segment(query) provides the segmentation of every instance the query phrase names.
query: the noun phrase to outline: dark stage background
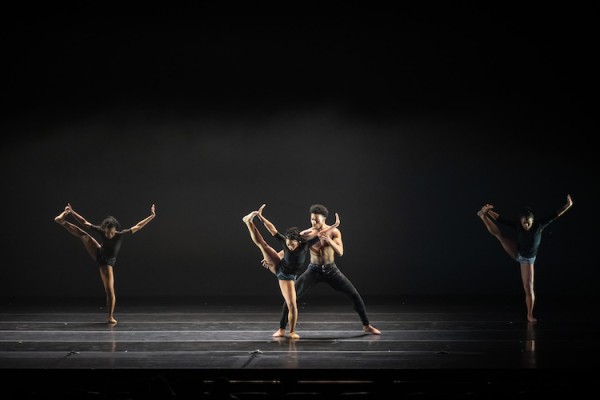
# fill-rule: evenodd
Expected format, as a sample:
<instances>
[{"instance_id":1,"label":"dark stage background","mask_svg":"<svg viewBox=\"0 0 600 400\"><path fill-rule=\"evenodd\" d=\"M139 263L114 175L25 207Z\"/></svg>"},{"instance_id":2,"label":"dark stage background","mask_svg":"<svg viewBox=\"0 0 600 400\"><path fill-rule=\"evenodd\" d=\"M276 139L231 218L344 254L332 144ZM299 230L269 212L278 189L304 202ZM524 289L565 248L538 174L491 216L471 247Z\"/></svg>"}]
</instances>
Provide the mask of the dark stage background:
<instances>
[{"instance_id":1,"label":"dark stage background","mask_svg":"<svg viewBox=\"0 0 600 400\"><path fill-rule=\"evenodd\" d=\"M598 199L590 134L595 132L595 108L590 99L596 85L590 9L489 10L475 5L461 9L406 9L381 19L368 17L216 16L202 8L186 14L169 8L156 15L117 19L88 16L34 20L17 15L1 29L4 65L1 154L3 227L2 232L3 296L16 300L34 296L50 298L84 296L103 297L98 271L77 240L52 221L68 202L88 220L98 223L107 215L114 215L127 227L147 216L152 202L157 206L157 218L139 233L125 240L115 269L117 295L136 297L280 295L275 278L260 267L260 252L251 242L241 217L266 202L266 215L280 228L309 225L309 205L321 202L340 215L346 254L337 263L368 301L379 296L521 294L519 270L475 215L484 202L492 202L503 215L514 218L523 206L532 206L540 217L561 207L570 192L576 205L545 232L536 267L538 296L590 295L598 291L595 208ZM332 294L329 287L316 287L315 295Z\"/></svg>"}]
</instances>

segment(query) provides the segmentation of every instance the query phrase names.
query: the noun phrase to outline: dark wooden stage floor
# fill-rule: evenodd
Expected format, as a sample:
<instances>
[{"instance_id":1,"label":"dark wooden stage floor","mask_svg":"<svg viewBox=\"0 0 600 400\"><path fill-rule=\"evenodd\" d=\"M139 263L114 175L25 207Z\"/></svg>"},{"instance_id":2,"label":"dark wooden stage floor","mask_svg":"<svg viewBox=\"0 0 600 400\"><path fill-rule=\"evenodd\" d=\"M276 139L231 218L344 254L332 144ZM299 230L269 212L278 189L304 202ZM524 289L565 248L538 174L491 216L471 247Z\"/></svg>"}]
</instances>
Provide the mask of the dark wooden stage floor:
<instances>
[{"instance_id":1,"label":"dark wooden stage floor","mask_svg":"<svg viewBox=\"0 0 600 400\"><path fill-rule=\"evenodd\" d=\"M270 337L278 325L280 301L263 302L240 299L239 303L214 301L120 301L117 310L118 325L111 327L106 324L104 309L90 300L52 303L47 301L5 302L0 309L0 366L3 370L3 385L32 398L46 392L60 393L65 390L98 398L132 398L141 385L147 389L151 382L169 385L178 398L206 393L218 377L228 378L231 390L241 398L260 394L299 395L352 392L369 396L387 385L398 393L429 395L479 395L483 393L508 395L581 391L597 384L583 376L598 369L600 323L575 302L558 302L538 306L539 322L531 325L525 321L520 299L403 299L367 303L371 322L384 333L378 336L363 333L359 319L348 304L339 298L328 305L327 299L314 299L301 307L298 331L302 337L298 340ZM24 387L17 380L22 378L32 385Z\"/></svg>"}]
</instances>

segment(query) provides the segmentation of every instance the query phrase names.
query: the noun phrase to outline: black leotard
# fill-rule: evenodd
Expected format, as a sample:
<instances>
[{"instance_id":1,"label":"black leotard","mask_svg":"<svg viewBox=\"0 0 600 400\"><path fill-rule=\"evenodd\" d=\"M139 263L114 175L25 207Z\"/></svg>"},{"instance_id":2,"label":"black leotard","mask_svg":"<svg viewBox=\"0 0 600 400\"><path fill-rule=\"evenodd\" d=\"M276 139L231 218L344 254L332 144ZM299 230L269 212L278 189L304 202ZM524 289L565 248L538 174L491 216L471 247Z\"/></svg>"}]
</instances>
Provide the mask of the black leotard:
<instances>
[{"instance_id":1,"label":"black leotard","mask_svg":"<svg viewBox=\"0 0 600 400\"><path fill-rule=\"evenodd\" d=\"M508 221L498 216L497 222L516 230L517 234L518 253L523 257L528 258L536 257L541 242L542 232L546 227L557 219L559 215L556 213L555 215L539 221L535 218L532 226L529 230L525 230L519 221Z\"/></svg>"},{"instance_id":2,"label":"black leotard","mask_svg":"<svg viewBox=\"0 0 600 400\"><path fill-rule=\"evenodd\" d=\"M283 246L284 256L280 263L281 267L286 274L298 274L299 270L304 267L309 250L312 245L316 243L320 239L316 236L308 241L302 241L297 249L293 251L289 250L286 244L286 237L277 231L273 236L281 242Z\"/></svg>"},{"instance_id":3,"label":"black leotard","mask_svg":"<svg viewBox=\"0 0 600 400\"><path fill-rule=\"evenodd\" d=\"M117 231L112 239L108 239L104 234L103 230L100 226L94 225L90 225L90 229L101 233L101 247L98 256L98 261L103 264L108 265L114 266L118 254L121 246L122 240L123 235L132 234L132 230L130 228L121 231Z\"/></svg>"}]
</instances>

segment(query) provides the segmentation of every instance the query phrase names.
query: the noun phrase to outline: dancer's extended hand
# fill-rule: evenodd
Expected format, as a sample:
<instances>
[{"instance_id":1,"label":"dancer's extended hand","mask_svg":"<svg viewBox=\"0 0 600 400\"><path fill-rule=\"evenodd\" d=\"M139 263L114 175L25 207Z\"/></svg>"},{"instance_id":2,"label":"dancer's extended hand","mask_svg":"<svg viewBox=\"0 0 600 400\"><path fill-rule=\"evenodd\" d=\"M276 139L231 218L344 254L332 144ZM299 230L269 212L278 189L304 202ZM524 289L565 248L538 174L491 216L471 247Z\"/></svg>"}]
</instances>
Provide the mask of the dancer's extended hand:
<instances>
[{"instance_id":1,"label":"dancer's extended hand","mask_svg":"<svg viewBox=\"0 0 600 400\"><path fill-rule=\"evenodd\" d=\"M263 215L262 214L263 210L266 206L266 204L262 204L257 211L257 215L262 219Z\"/></svg>"},{"instance_id":2,"label":"dancer's extended hand","mask_svg":"<svg viewBox=\"0 0 600 400\"><path fill-rule=\"evenodd\" d=\"M151 214L153 217L156 216L156 211L155 204L152 204L151 207Z\"/></svg>"},{"instance_id":3,"label":"dancer's extended hand","mask_svg":"<svg viewBox=\"0 0 600 400\"><path fill-rule=\"evenodd\" d=\"M336 219L335 223L332 225L335 227L339 226L341 222L340 219L339 214L337 213L335 213Z\"/></svg>"},{"instance_id":4,"label":"dancer's extended hand","mask_svg":"<svg viewBox=\"0 0 600 400\"><path fill-rule=\"evenodd\" d=\"M266 269L268 269L272 267L274 267L274 265L265 259L261 260L261 262L262 266Z\"/></svg>"},{"instance_id":5,"label":"dancer's extended hand","mask_svg":"<svg viewBox=\"0 0 600 400\"><path fill-rule=\"evenodd\" d=\"M573 205L573 201L571 196L569 193L567 196L567 205L569 208Z\"/></svg>"}]
</instances>

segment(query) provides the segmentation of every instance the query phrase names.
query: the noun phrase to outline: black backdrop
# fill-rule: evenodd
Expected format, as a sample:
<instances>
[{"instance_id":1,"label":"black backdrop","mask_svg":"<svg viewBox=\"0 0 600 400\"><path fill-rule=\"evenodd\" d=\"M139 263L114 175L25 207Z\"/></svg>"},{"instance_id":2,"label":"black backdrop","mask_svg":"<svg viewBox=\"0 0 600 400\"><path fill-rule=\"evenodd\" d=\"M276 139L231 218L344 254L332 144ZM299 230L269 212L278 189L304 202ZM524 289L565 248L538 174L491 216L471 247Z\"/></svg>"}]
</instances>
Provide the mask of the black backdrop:
<instances>
[{"instance_id":1,"label":"black backdrop","mask_svg":"<svg viewBox=\"0 0 600 400\"><path fill-rule=\"evenodd\" d=\"M178 10L128 18L93 17L32 19L17 15L1 29L4 56L1 160L3 226L3 295L14 298L101 295L98 271L78 241L52 221L67 203L96 224L109 213L129 227L146 216L153 202L159 215L152 223L124 243L115 272L117 294L135 296L277 295L276 280L260 267L260 252L251 242L241 216L267 202L266 215L280 228L309 225L309 205L320 202L341 215L346 253L337 263L365 296L423 294L508 294L521 292L518 267L485 230L475 213L487 201L511 218L524 206L532 206L540 216L560 208L571 192L576 206L546 231L536 266L538 293L565 295L594 293L598 287L593 248L597 240L593 208L597 199L592 146L585 138L595 130L594 106L590 99L596 84L589 9L489 10L477 5L456 9L409 9L381 18L361 17L217 16L195 10L186 15Z\"/></svg>"}]
</instances>

